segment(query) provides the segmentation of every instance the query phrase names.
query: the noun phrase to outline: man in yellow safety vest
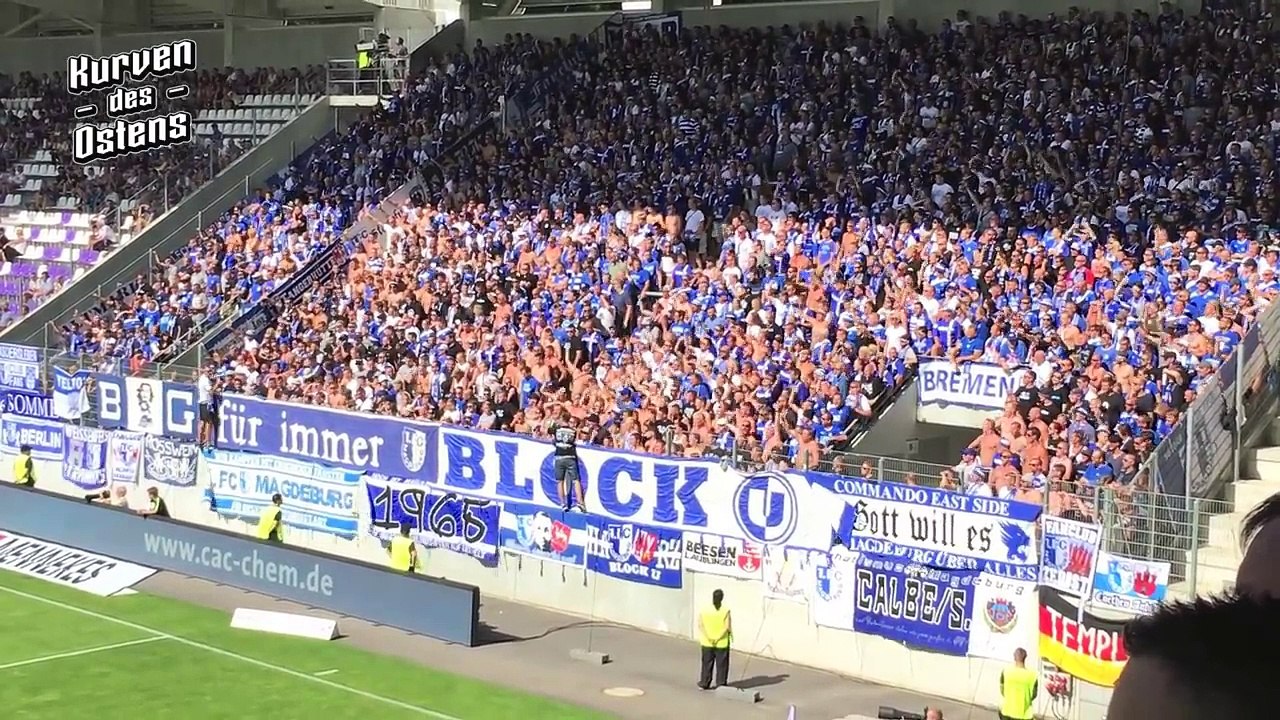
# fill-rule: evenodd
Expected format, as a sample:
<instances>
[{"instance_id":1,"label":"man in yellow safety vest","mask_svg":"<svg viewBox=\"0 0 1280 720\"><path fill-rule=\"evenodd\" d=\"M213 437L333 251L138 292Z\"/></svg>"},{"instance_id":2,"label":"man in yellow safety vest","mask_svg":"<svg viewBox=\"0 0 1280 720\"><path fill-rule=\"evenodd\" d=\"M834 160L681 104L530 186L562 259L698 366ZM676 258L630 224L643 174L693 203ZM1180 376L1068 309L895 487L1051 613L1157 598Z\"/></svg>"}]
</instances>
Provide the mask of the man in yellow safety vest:
<instances>
[{"instance_id":1,"label":"man in yellow safety vest","mask_svg":"<svg viewBox=\"0 0 1280 720\"><path fill-rule=\"evenodd\" d=\"M389 545L390 563L391 568L396 571L413 573L418 563L418 555L415 543L409 538L411 527L409 523L402 523L400 527L400 534L392 538Z\"/></svg>"},{"instance_id":2,"label":"man in yellow safety vest","mask_svg":"<svg viewBox=\"0 0 1280 720\"><path fill-rule=\"evenodd\" d=\"M271 504L265 507L260 514L256 533L257 539L280 543L283 543L284 533L282 518L282 497L281 493L274 493L271 499Z\"/></svg>"},{"instance_id":3,"label":"man in yellow safety vest","mask_svg":"<svg viewBox=\"0 0 1280 720\"><path fill-rule=\"evenodd\" d=\"M732 635L732 623L729 609L723 605L724 594L721 589L713 590L711 605L703 609L698 617L698 626L701 649L701 670L698 687L704 690L727 685L729 665L729 654ZM712 685L713 668L715 672L715 686Z\"/></svg>"},{"instance_id":4,"label":"man in yellow safety vest","mask_svg":"<svg viewBox=\"0 0 1280 720\"><path fill-rule=\"evenodd\" d=\"M1038 693L1038 679L1036 673L1025 666L1027 654L1024 648L1017 648L1014 652L1014 664L1001 672L1000 685L1002 700L1000 712L1000 720L1033 720L1033 705Z\"/></svg>"},{"instance_id":5,"label":"man in yellow safety vest","mask_svg":"<svg viewBox=\"0 0 1280 720\"><path fill-rule=\"evenodd\" d=\"M28 445L23 444L20 448L18 456L15 459L13 465L13 480L15 484L21 487L29 488L34 487L35 483L34 470L34 464L32 456L32 448Z\"/></svg>"}]
</instances>

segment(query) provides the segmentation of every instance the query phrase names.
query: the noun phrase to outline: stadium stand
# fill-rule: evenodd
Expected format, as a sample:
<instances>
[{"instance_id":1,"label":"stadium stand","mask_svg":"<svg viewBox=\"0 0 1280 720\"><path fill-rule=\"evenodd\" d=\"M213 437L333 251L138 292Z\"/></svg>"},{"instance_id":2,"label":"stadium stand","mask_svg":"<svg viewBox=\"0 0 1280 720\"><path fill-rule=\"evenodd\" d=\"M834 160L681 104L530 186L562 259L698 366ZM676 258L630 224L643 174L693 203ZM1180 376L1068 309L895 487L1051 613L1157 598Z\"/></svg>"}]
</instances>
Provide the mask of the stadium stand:
<instances>
[{"instance_id":1,"label":"stadium stand","mask_svg":"<svg viewBox=\"0 0 1280 720\"><path fill-rule=\"evenodd\" d=\"M537 66L532 59L533 41L524 40L492 52L483 51L438 62L407 82L408 90L389 107L363 116L341 137L327 140L294 163L272 188L232 209L150 275L122 287L103 305L67 324L64 339L70 352L118 359L134 370L152 361L170 360L220 320L252 307L349 226L369 205L407 181L415 167L427 163L461 138L472 125L488 117L483 107L495 107L506 83ZM208 111L198 133L247 131L254 122L276 123L282 101L280 94L241 95L240 107ZM305 90L315 90L323 78L307 73ZM203 293L195 285L207 282ZM286 93L283 103L293 102Z\"/></svg>"},{"instance_id":2,"label":"stadium stand","mask_svg":"<svg viewBox=\"0 0 1280 720\"><path fill-rule=\"evenodd\" d=\"M102 93L70 96L60 74L37 78L29 74L1 79L4 135L0 151L0 183L4 202L0 206L0 225L7 243L17 254L0 268L0 327L7 326L96 263L101 256L140 233L155 215L178 202L309 104L323 88L323 68L309 67L304 70L263 68L251 71L231 68L178 75L160 81L160 87L187 83L192 93L171 105L173 110L185 109L196 114L198 142L161 151L122 157L105 164L80 166L70 160L71 107L104 101Z\"/></svg>"},{"instance_id":3,"label":"stadium stand","mask_svg":"<svg viewBox=\"0 0 1280 720\"><path fill-rule=\"evenodd\" d=\"M438 156L444 171L430 203L405 208L355 255L347 273L286 310L274 327L218 362L231 387L258 394L533 433L567 410L601 445L701 455L730 454L745 465L811 467L876 415L871 403L907 383L917 357L1032 365L1035 400L1016 397L1009 413L980 438L950 480L967 493L1031 492L1047 478L1093 483L1131 472L1173 423L1195 385L1238 340L1253 314L1275 294L1275 152L1280 130L1270 25L1169 11L1156 17L1072 13L1046 21L958 17L933 35L902 25L760 29L692 28L675 35L634 27L608 50L590 37L548 44L517 36L504 47L451 58L443 72L464 75L458 93L411 92L393 100L382 117L408 120L418 146L382 153L383 164ZM478 107L512 82L523 84L517 127L505 136L478 123ZM473 142L452 157L430 151L450 146L474 125ZM1043 411L1034 442L1022 433L1032 408Z\"/></svg>"}]
</instances>

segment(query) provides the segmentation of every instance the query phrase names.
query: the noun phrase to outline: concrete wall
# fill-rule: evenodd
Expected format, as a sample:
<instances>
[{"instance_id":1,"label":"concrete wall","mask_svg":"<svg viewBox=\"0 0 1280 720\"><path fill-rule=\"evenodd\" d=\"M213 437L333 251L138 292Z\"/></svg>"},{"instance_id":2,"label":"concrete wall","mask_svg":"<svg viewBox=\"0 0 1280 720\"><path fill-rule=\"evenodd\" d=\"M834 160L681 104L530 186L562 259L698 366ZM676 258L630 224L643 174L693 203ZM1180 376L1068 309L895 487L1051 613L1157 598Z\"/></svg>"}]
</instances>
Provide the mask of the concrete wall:
<instances>
[{"instance_id":1,"label":"concrete wall","mask_svg":"<svg viewBox=\"0 0 1280 720\"><path fill-rule=\"evenodd\" d=\"M784 661L832 671L841 675L990 707L997 705L999 676L1004 663L976 658L956 657L908 650L904 646L877 637L812 625L807 605L764 597L762 583L689 572L684 573L684 587L678 590L649 587L535 559L501 553L497 568L486 568L473 559L440 549L424 550L428 574L479 586L482 597L496 597L693 640L696 614L714 589L723 589L734 613L735 649ZM240 520L223 520L209 509L201 489L209 484L206 466L201 458L199 481L195 488L160 487L174 518L238 533L251 533L250 525ZM329 535L290 529L288 543L376 563L386 562L386 552L378 541L367 535L362 523L360 538L345 541ZM37 477L40 488L69 495L82 495L84 491L60 480L57 462L37 461ZM130 498L134 507L143 507L145 487L133 487ZM1093 720L1101 714L1082 714L1074 710L1058 717ZM618 656L626 654L626 647L594 648ZM10 463L13 457L0 452L0 463Z\"/></svg>"},{"instance_id":2,"label":"concrete wall","mask_svg":"<svg viewBox=\"0 0 1280 720\"><path fill-rule=\"evenodd\" d=\"M67 57L77 54L103 56L178 39L194 39L197 44L197 60L202 68L235 66L251 68L269 66L286 68L325 63L331 58L352 58L360 24L296 27L236 27L229 41L222 30L123 34L98 38L93 36L10 38L0 39L0 72L14 74L24 70L40 74L66 70Z\"/></svg>"},{"instance_id":3,"label":"concrete wall","mask_svg":"<svg viewBox=\"0 0 1280 720\"><path fill-rule=\"evenodd\" d=\"M165 256L185 244L197 231L272 175L284 169L295 157L332 130L335 118L325 98L303 112L300 116L251 150L181 203L154 221L144 232L103 260L77 281L69 285L32 313L0 333L2 341L55 347L45 333L50 323L55 323L74 312L82 312L96 304L103 297L150 268L155 255Z\"/></svg>"},{"instance_id":4,"label":"concrete wall","mask_svg":"<svg viewBox=\"0 0 1280 720\"><path fill-rule=\"evenodd\" d=\"M888 410L877 420L868 433L849 449L851 453L912 459L923 462L953 465L958 461L959 452L975 438L978 431L965 427L937 424L919 416L917 384L914 380Z\"/></svg>"},{"instance_id":5,"label":"concrete wall","mask_svg":"<svg viewBox=\"0 0 1280 720\"><path fill-rule=\"evenodd\" d=\"M995 17L1000 11L1015 8L1015 12L1034 17L1044 17L1051 13L1063 15L1073 6L1108 12L1125 12L1138 8L1155 14L1160 6L1158 0L1040 0L1034 3L1017 3L1010 0L836 0L827 1L725 6L680 11L684 26L706 26L761 27L823 22L847 24L860 15L868 26L878 26L891 17L900 20L915 19L923 28L934 29L945 19L953 19L957 10L967 9L975 16ZM472 21L467 30L468 48L479 38L487 44L500 43L504 35L512 33L528 33L542 38L565 37L571 34L584 35L598 28L613 13L575 13L566 15L488 18ZM1174 4L1195 13L1199 4L1193 0L1178 0Z\"/></svg>"}]
</instances>

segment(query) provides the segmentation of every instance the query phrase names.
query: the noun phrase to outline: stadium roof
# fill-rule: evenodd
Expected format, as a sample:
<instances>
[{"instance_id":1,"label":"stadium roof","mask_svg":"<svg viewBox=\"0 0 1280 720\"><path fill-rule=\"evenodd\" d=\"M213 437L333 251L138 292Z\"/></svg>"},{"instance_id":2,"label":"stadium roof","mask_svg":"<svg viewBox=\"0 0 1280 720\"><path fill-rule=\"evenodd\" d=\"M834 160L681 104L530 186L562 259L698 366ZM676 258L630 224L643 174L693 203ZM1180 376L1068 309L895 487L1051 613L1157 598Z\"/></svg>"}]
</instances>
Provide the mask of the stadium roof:
<instances>
[{"instance_id":1,"label":"stadium roof","mask_svg":"<svg viewBox=\"0 0 1280 720\"><path fill-rule=\"evenodd\" d=\"M368 22L381 2L362 0L0 0L0 37L40 37L91 34L99 30L109 34L138 32L149 30L187 30L220 28L228 19L266 24L301 25L324 23Z\"/></svg>"}]
</instances>

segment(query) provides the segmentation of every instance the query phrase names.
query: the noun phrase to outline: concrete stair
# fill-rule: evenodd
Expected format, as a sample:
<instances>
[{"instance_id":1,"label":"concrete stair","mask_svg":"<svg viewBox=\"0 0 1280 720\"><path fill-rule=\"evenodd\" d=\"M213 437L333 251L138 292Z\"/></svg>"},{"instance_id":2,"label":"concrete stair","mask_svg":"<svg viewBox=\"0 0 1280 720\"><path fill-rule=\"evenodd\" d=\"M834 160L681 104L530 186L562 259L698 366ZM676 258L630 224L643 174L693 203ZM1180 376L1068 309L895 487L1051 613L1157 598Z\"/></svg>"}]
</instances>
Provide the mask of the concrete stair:
<instances>
[{"instance_id":1,"label":"concrete stair","mask_svg":"<svg viewBox=\"0 0 1280 720\"><path fill-rule=\"evenodd\" d=\"M1170 585L1169 594L1176 599L1186 599L1193 595L1215 594L1232 589L1238 568L1243 556L1242 549L1241 525L1251 510L1273 495L1280 492L1280 446L1270 446L1242 451L1241 479L1227 488L1227 495L1232 511L1208 516L1208 536L1201 539L1205 544L1194 551L1195 571L1194 589L1188 579Z\"/></svg>"}]
</instances>

